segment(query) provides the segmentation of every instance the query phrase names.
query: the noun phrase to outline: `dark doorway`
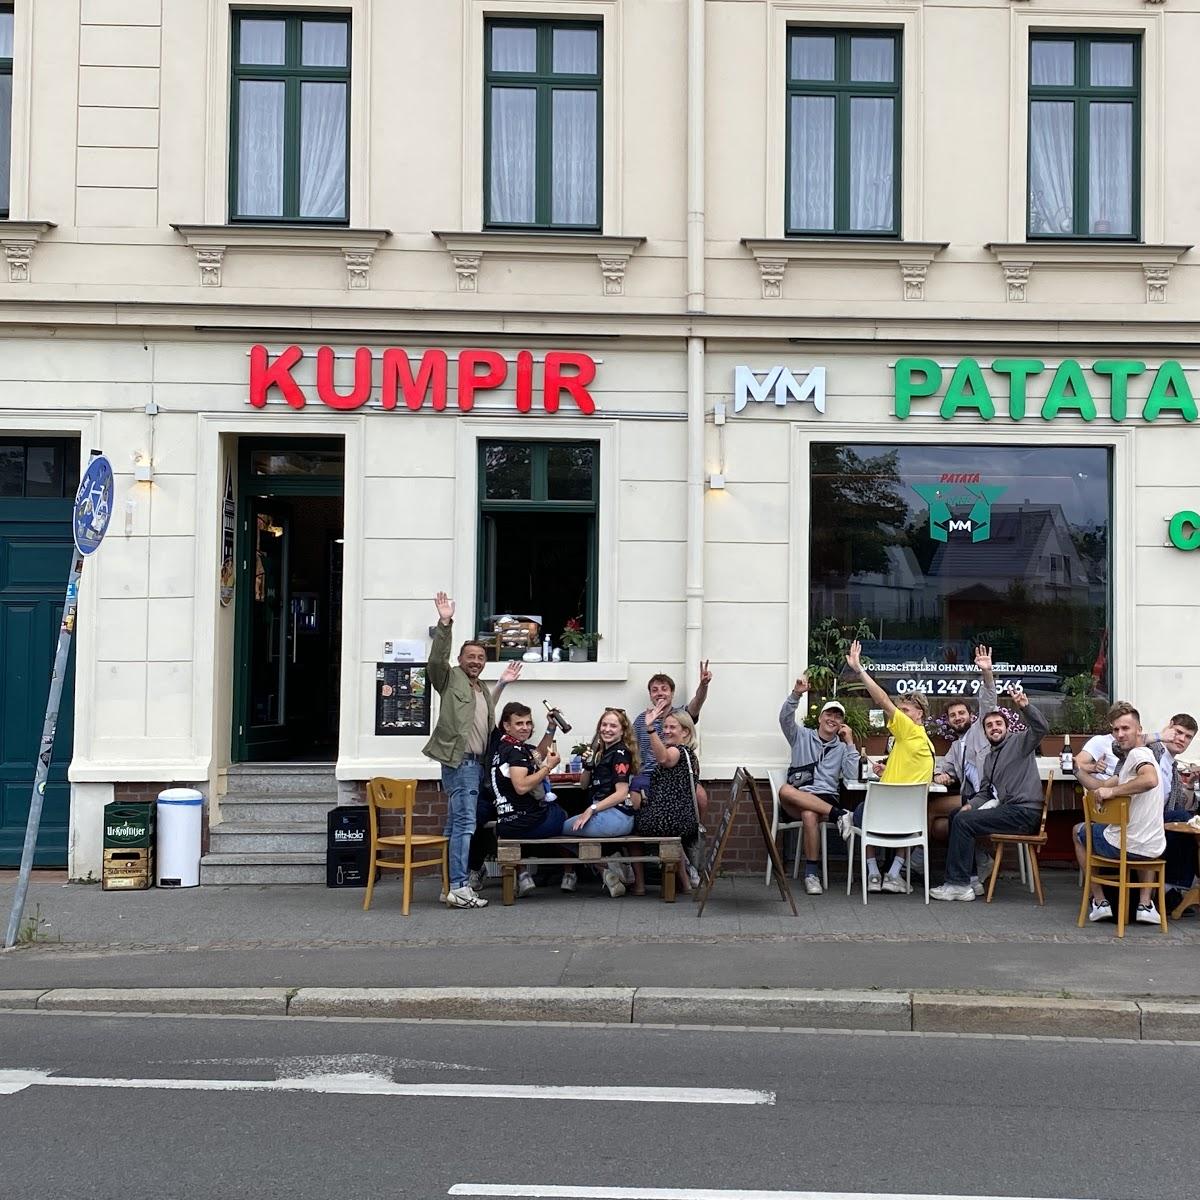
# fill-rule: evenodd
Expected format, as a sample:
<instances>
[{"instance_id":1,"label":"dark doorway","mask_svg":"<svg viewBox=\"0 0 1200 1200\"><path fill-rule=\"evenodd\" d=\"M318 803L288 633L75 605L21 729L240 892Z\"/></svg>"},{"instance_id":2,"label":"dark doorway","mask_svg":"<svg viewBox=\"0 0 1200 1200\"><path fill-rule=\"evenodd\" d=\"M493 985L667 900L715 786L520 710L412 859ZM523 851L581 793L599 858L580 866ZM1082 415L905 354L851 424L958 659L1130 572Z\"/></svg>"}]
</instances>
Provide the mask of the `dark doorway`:
<instances>
[{"instance_id":1,"label":"dark doorway","mask_svg":"<svg viewBox=\"0 0 1200 1200\"><path fill-rule=\"evenodd\" d=\"M282 439L269 443L243 442L239 448L239 575L237 587L237 669L235 683L233 756L235 761L332 761L337 756L342 618L343 509L342 445L338 440Z\"/></svg>"}]
</instances>

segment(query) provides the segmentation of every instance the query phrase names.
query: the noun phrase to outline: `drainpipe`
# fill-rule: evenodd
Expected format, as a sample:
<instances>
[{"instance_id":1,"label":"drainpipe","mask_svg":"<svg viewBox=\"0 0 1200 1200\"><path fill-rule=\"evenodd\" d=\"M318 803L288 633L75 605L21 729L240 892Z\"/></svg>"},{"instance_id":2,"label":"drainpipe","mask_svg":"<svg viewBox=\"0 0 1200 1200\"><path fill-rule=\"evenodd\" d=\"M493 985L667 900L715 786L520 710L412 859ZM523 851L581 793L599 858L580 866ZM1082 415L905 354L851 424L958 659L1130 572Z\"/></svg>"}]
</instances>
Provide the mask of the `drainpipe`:
<instances>
[{"instance_id":1,"label":"drainpipe","mask_svg":"<svg viewBox=\"0 0 1200 1200\"><path fill-rule=\"evenodd\" d=\"M703 655L705 421L705 339L693 334L687 338L688 452L685 671L696 670ZM705 0L688 0L687 68L687 309L690 314L703 314L705 307L705 227L704 204L705 160Z\"/></svg>"}]
</instances>

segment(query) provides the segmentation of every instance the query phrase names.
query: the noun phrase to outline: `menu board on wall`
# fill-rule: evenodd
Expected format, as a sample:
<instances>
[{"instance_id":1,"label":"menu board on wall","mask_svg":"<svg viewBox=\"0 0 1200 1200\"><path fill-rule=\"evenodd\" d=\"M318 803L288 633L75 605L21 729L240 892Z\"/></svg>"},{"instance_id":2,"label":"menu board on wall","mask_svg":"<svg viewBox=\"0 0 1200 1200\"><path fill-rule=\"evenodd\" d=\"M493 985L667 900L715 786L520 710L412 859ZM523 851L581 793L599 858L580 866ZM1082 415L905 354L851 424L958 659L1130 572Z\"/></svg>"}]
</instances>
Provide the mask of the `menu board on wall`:
<instances>
[{"instance_id":1,"label":"menu board on wall","mask_svg":"<svg viewBox=\"0 0 1200 1200\"><path fill-rule=\"evenodd\" d=\"M377 663L376 675L375 736L425 736L429 734L431 722L430 692L425 664Z\"/></svg>"}]
</instances>

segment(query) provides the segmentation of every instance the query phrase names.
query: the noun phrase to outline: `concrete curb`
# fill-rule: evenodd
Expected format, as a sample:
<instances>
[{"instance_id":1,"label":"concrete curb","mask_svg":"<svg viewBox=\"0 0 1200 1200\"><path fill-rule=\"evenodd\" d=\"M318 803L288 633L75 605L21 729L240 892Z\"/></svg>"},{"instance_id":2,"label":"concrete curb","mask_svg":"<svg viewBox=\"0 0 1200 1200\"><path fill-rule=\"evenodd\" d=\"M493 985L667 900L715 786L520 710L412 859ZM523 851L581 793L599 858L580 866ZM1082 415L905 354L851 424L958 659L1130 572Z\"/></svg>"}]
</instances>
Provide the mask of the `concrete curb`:
<instances>
[{"instance_id":1,"label":"concrete curb","mask_svg":"<svg viewBox=\"0 0 1200 1200\"><path fill-rule=\"evenodd\" d=\"M22 1012L293 1016L300 1018L353 1017L463 1021L521 1021L815 1029L1200 1041L1200 997L1175 999L1078 999L1039 995L797 989L695 989L570 987L488 988L209 988L0 990L0 1011Z\"/></svg>"}]
</instances>

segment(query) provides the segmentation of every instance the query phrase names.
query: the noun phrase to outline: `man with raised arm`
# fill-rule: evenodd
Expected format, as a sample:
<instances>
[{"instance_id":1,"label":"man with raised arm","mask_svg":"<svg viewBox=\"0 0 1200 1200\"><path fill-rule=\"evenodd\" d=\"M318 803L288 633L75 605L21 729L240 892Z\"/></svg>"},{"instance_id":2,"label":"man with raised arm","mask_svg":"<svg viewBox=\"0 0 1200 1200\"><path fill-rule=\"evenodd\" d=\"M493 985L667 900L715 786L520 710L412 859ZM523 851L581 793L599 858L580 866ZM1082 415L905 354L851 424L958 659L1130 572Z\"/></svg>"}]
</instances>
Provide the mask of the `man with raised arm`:
<instances>
[{"instance_id":1,"label":"man with raised arm","mask_svg":"<svg viewBox=\"0 0 1200 1200\"><path fill-rule=\"evenodd\" d=\"M1027 726L1021 733L1011 733L1008 714L1000 708L984 714L982 723L989 745L980 776L978 788L964 797L972 806L960 809L951 819L944 884L930 890L931 899L972 901L984 890L973 879L977 838L999 833L1034 833L1040 822L1044 794L1036 760L1042 737L1048 732L1048 722L1020 687L1013 687L1011 695Z\"/></svg>"},{"instance_id":2,"label":"man with raised arm","mask_svg":"<svg viewBox=\"0 0 1200 1200\"><path fill-rule=\"evenodd\" d=\"M476 822L477 801L484 766L483 757L495 720L495 703L505 686L520 677L521 663L509 662L493 689L479 678L488 657L485 643L469 639L460 646L457 666L449 665L455 604L443 591L435 597L438 618L427 667L428 677L441 699L437 723L422 753L441 764L441 784L449 799L444 833L449 837L450 890L443 900L450 908L479 908L488 905L469 884L469 849Z\"/></svg>"},{"instance_id":3,"label":"man with raised arm","mask_svg":"<svg viewBox=\"0 0 1200 1200\"><path fill-rule=\"evenodd\" d=\"M701 710L707 698L712 676L708 660L700 661L698 686L695 693L685 706L675 705L676 686L673 679L664 673L657 673L648 680L649 712L661 705L667 705L662 718L655 722L654 730L662 735L662 719L685 708L695 722L699 722ZM637 784L644 783L655 761L650 744L651 729L647 727L646 712L638 712L632 723L644 776L636 776L631 785L631 790L645 790Z\"/></svg>"},{"instance_id":4,"label":"man with raised arm","mask_svg":"<svg viewBox=\"0 0 1200 1200\"><path fill-rule=\"evenodd\" d=\"M875 705L883 710L887 719L887 727L893 738L893 746L879 781L885 783L920 783L928 785L932 780L934 765L934 751L923 725L929 707L923 693L913 691L895 702L861 665L861 642L854 640L845 659L849 668L864 686ZM868 891L906 893L912 891L903 873L905 862L904 851L898 851L891 865L886 879L882 879L873 852L868 850ZM846 814L838 818L838 829L849 842L851 821L860 827L865 804L860 804L851 816Z\"/></svg>"},{"instance_id":5,"label":"man with raised arm","mask_svg":"<svg viewBox=\"0 0 1200 1200\"><path fill-rule=\"evenodd\" d=\"M821 822L836 822L847 811L840 801L840 783L857 779L859 757L850 728L845 723L845 709L836 701L829 701L821 708L816 729L810 729L796 721L797 706L809 688L807 676L801 676L785 699L779 714L780 727L792 750L786 783L779 788L779 803L792 819L802 821L802 852L805 860L804 887L808 895L821 895L819 840Z\"/></svg>"}]
</instances>

